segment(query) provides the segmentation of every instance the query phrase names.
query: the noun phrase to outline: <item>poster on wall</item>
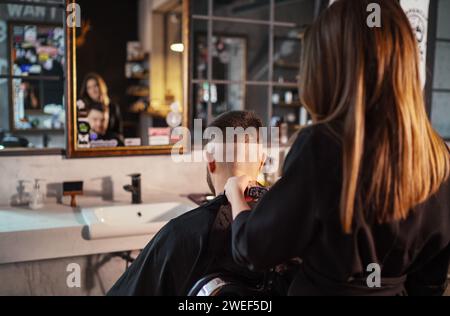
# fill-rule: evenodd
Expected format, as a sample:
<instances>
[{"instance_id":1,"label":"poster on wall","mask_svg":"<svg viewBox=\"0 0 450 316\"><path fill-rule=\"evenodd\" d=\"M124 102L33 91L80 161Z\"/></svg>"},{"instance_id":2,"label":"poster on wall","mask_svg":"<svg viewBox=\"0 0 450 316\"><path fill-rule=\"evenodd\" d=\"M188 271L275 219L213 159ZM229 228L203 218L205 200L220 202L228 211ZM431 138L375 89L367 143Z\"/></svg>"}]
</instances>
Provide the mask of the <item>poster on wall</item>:
<instances>
[{"instance_id":1,"label":"poster on wall","mask_svg":"<svg viewBox=\"0 0 450 316\"><path fill-rule=\"evenodd\" d=\"M427 51L428 29L428 24L429 10L430 0L401 0L400 2L409 20L416 35L417 40L419 45L420 57L420 66L422 86L424 87L426 82L426 69Z\"/></svg>"},{"instance_id":2,"label":"poster on wall","mask_svg":"<svg viewBox=\"0 0 450 316\"><path fill-rule=\"evenodd\" d=\"M428 30L428 26L429 10L430 0L400 0L400 3L408 18L411 24L413 30L416 35L419 47L420 57L420 71L422 86L425 87L426 79L426 70L427 50ZM329 6L330 5L337 0L330 0Z\"/></svg>"}]
</instances>

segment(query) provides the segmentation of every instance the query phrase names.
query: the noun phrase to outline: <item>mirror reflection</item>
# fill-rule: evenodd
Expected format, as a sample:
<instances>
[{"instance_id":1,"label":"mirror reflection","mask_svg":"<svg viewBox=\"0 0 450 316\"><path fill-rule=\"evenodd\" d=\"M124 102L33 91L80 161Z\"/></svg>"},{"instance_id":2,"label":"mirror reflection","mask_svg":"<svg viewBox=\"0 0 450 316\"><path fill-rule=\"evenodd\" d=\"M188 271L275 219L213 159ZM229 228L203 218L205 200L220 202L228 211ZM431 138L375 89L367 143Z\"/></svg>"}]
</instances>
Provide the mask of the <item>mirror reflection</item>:
<instances>
[{"instance_id":1,"label":"mirror reflection","mask_svg":"<svg viewBox=\"0 0 450 316\"><path fill-rule=\"evenodd\" d=\"M66 65L65 58L64 11L60 0L49 3L42 1L38 2L20 1L7 1L0 3L0 150L16 150L26 148L64 148L65 144L64 132L65 128L64 75Z\"/></svg>"},{"instance_id":2,"label":"mirror reflection","mask_svg":"<svg viewBox=\"0 0 450 316\"><path fill-rule=\"evenodd\" d=\"M11 90L14 109L14 127L19 130L34 129L63 129L65 119L63 102L64 88L63 80L64 72L64 29L59 25L10 23L12 74L20 78L13 79Z\"/></svg>"},{"instance_id":3,"label":"mirror reflection","mask_svg":"<svg viewBox=\"0 0 450 316\"><path fill-rule=\"evenodd\" d=\"M181 0L169 1L122 0L113 2L102 0L96 1L82 0L78 2L82 9L82 27L76 30L76 48L76 124L75 128L76 148L83 149L152 146L170 146L180 141L171 137L172 129L183 124L183 57L184 47L182 36L183 5ZM108 5L108 15L103 14L103 6Z\"/></svg>"}]
</instances>

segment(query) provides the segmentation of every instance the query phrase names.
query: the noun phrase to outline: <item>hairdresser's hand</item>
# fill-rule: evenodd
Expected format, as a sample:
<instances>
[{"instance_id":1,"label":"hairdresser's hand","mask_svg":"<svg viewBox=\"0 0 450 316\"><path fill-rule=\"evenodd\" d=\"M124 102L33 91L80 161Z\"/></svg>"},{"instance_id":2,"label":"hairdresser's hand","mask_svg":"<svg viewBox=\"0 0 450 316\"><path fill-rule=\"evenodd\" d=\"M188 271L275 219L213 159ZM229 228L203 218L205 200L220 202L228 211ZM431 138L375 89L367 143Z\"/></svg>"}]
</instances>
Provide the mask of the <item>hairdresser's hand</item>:
<instances>
[{"instance_id":1,"label":"hairdresser's hand","mask_svg":"<svg viewBox=\"0 0 450 316\"><path fill-rule=\"evenodd\" d=\"M251 181L251 178L247 176L242 176L240 177L235 177L229 178L225 186L225 194L232 208L233 219L235 219L241 212L245 211L250 210L250 208L245 199L244 193L246 189L249 185Z\"/></svg>"}]
</instances>

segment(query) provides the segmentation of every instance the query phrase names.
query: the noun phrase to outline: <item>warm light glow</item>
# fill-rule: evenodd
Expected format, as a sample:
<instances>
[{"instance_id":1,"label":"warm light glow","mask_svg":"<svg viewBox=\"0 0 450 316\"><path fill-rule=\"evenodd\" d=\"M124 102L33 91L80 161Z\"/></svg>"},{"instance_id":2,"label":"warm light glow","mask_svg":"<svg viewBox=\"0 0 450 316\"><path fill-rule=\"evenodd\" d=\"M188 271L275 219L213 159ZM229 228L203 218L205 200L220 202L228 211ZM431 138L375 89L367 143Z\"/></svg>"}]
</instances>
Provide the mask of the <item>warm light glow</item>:
<instances>
[{"instance_id":1,"label":"warm light glow","mask_svg":"<svg viewBox=\"0 0 450 316\"><path fill-rule=\"evenodd\" d=\"M175 43L171 45L170 48L173 52L177 52L180 53L184 52L184 44L182 43Z\"/></svg>"}]
</instances>

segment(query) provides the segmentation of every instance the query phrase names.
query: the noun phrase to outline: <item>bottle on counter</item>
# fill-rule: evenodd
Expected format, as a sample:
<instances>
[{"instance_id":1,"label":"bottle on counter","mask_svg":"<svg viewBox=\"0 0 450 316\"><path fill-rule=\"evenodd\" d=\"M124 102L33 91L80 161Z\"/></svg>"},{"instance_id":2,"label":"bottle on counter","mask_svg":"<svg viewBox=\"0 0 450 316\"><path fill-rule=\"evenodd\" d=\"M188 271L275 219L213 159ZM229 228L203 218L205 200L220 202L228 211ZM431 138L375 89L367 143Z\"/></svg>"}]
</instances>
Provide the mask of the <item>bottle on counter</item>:
<instances>
[{"instance_id":1,"label":"bottle on counter","mask_svg":"<svg viewBox=\"0 0 450 316\"><path fill-rule=\"evenodd\" d=\"M40 187L40 179L35 179L35 183L33 188L33 192L31 193L31 197L30 201L29 206L31 209L35 210L43 208L44 204L44 195Z\"/></svg>"},{"instance_id":2,"label":"bottle on counter","mask_svg":"<svg viewBox=\"0 0 450 316\"><path fill-rule=\"evenodd\" d=\"M28 206L30 202L31 198L31 194L27 192L26 193L25 184L26 183L30 181L23 180L19 180L18 183L17 189L17 193L12 196L11 201L11 206L17 207L24 206Z\"/></svg>"}]
</instances>

